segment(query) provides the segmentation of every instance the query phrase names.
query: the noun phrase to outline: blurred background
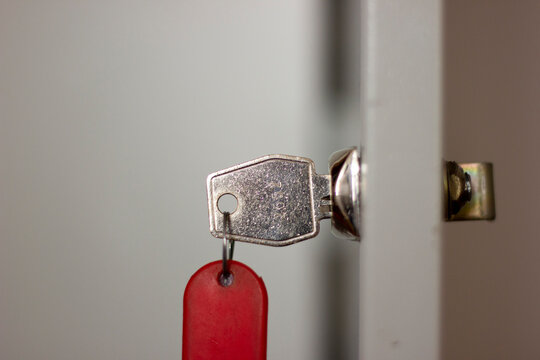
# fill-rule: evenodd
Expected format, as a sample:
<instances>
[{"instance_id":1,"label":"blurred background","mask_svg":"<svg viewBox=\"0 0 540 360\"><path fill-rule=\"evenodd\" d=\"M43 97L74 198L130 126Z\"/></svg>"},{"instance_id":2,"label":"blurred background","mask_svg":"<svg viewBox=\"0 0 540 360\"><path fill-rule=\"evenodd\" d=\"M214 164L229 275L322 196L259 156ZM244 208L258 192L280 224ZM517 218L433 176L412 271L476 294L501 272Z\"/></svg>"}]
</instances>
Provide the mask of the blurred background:
<instances>
[{"instance_id":1,"label":"blurred background","mask_svg":"<svg viewBox=\"0 0 540 360\"><path fill-rule=\"evenodd\" d=\"M540 359L540 345L537 340L540 332L540 251L538 217L540 213L540 192L536 186L540 181L539 153L540 113L540 1L473 1L445 1L445 93L444 158L460 161L476 161L487 160L494 162L497 219L494 223L470 222L445 224L443 228L442 337L444 359Z\"/></svg>"},{"instance_id":2,"label":"blurred background","mask_svg":"<svg viewBox=\"0 0 540 360\"><path fill-rule=\"evenodd\" d=\"M359 123L351 93L359 83L348 69L357 47L349 47L345 2L327 3L310 1L133 1L0 1L0 359L179 359L181 350L182 298L187 279L200 267L221 257L221 241L209 235L206 195L207 174L266 154L281 153L313 158L320 173L328 173L327 159L333 151L360 143ZM360 244L331 237L329 221L325 221L318 237L290 247L274 248L238 243L234 258L247 264L263 277L269 293L268 359L327 359L354 358L357 351L357 257Z\"/></svg>"},{"instance_id":3,"label":"blurred background","mask_svg":"<svg viewBox=\"0 0 540 360\"><path fill-rule=\"evenodd\" d=\"M182 294L188 279L199 267L220 257L221 242L209 235L205 183L207 174L265 154L282 153L313 158L320 173L327 173L327 159L332 152L359 143L361 136L359 113L359 0L319 1L132 1L0 1L0 359L179 359L181 350ZM540 2L448 1L444 5L445 158L452 161L494 161L498 220L494 223L455 223L443 225L443 359L528 359L540 357L536 336L540 329L537 226L539 173L536 164L540 80ZM283 249L238 243L234 255L264 278L269 294L268 359L355 359L358 353L358 243L333 238L326 220L318 237Z\"/></svg>"}]
</instances>

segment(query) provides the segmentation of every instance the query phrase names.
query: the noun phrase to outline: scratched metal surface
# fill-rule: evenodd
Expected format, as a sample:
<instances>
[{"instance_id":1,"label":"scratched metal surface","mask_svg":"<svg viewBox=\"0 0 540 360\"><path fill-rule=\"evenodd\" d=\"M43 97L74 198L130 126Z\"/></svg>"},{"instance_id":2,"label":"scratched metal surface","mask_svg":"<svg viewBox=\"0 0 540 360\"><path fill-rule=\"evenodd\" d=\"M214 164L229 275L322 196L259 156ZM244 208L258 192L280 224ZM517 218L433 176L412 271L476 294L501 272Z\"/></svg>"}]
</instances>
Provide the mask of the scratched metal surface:
<instances>
[{"instance_id":1,"label":"scratched metal surface","mask_svg":"<svg viewBox=\"0 0 540 360\"><path fill-rule=\"evenodd\" d=\"M329 176L315 174L314 163L309 159L284 155L270 155L208 175L207 183L210 230L213 236L221 237L223 229L223 217L217 206L220 197L225 194L231 194L236 197L238 204L237 209L230 215L230 224L229 239L274 246L281 246L290 244L316 236L319 230L318 220L331 215L320 210L322 198L330 195Z\"/></svg>"}]
</instances>

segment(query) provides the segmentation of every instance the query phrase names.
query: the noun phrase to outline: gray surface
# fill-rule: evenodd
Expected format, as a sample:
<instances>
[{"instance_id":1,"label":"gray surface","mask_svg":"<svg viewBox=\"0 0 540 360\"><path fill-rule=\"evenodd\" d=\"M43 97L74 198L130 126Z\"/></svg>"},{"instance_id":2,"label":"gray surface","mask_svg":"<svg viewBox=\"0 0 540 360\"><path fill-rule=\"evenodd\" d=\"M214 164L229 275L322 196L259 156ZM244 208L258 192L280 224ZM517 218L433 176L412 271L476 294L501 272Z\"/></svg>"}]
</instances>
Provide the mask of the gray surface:
<instances>
[{"instance_id":1,"label":"gray surface","mask_svg":"<svg viewBox=\"0 0 540 360\"><path fill-rule=\"evenodd\" d=\"M181 340L181 295L189 278L200 266L221 257L221 241L209 235L205 183L207 174L264 154L283 152L313 158L319 170L326 170L328 154L358 142L357 118L339 104L329 108L325 90L322 34L324 26L318 3L303 1L275 1L271 2L139 1L0 1L0 356L1 360L52 359L180 359ZM285 248L273 248L237 243L234 258L251 266L265 281L270 296L269 337L269 359L350 359L356 350L356 289L358 244L332 238L329 224L322 224L320 237Z\"/></svg>"},{"instance_id":2,"label":"gray surface","mask_svg":"<svg viewBox=\"0 0 540 360\"><path fill-rule=\"evenodd\" d=\"M392 1L365 0L363 12L363 72L362 93L365 157L365 181L363 209L363 236L360 253L360 358L368 360L426 360L439 358L439 310L441 219L441 165L442 79L440 66L442 58L441 33L443 24L440 16L442 1L418 0L404 2Z\"/></svg>"},{"instance_id":3,"label":"gray surface","mask_svg":"<svg viewBox=\"0 0 540 360\"><path fill-rule=\"evenodd\" d=\"M540 170L538 161L540 124L539 118L540 110L540 3L533 1L446 1L446 93L445 158L460 161L491 161L494 165L497 219L493 223L479 222L453 223L444 225L443 306L443 340L444 360L468 359L485 360L540 359L540 344L537 337L540 332L540 261L540 251L538 217L540 213Z\"/></svg>"}]
</instances>

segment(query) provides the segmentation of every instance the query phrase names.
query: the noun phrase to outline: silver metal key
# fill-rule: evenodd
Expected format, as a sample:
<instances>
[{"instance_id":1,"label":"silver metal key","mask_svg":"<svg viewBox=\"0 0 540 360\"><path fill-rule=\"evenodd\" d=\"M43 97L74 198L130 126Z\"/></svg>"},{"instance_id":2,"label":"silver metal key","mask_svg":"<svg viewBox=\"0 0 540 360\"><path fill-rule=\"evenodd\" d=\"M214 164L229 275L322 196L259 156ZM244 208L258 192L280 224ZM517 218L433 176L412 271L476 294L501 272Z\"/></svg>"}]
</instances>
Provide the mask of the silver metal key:
<instances>
[{"instance_id":1,"label":"silver metal key","mask_svg":"<svg viewBox=\"0 0 540 360\"><path fill-rule=\"evenodd\" d=\"M282 246L292 244L316 236L319 231L319 220L332 217L334 225L339 213L345 211L347 220L353 219L354 224L338 224L339 227L356 226L352 231L338 229L341 235L345 234L357 239L359 232L359 187L352 186L355 193L351 195L351 184L360 184L360 159L356 149L348 149L334 155L331 160L330 175L320 175L316 173L313 161L307 158L284 155L269 155L208 175L207 184L210 231L214 237L223 237L223 215L218 206L221 197L229 193L237 199L237 209L230 214L230 227L227 235L228 239L274 246Z\"/></svg>"}]
</instances>

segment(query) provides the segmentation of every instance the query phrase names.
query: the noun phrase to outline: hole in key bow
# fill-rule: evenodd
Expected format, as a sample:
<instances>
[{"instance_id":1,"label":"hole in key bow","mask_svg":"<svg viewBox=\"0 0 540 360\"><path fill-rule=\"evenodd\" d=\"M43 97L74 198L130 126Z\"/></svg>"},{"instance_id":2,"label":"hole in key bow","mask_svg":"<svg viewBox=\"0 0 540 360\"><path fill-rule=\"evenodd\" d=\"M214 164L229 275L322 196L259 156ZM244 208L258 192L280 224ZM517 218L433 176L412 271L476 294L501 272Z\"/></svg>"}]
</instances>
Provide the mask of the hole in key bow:
<instances>
[{"instance_id":1,"label":"hole in key bow","mask_svg":"<svg viewBox=\"0 0 540 360\"><path fill-rule=\"evenodd\" d=\"M227 193L220 196L217 202L217 205L220 212L223 213L227 212L231 214L235 212L237 208L238 204L238 200L237 199L233 194Z\"/></svg>"}]
</instances>

